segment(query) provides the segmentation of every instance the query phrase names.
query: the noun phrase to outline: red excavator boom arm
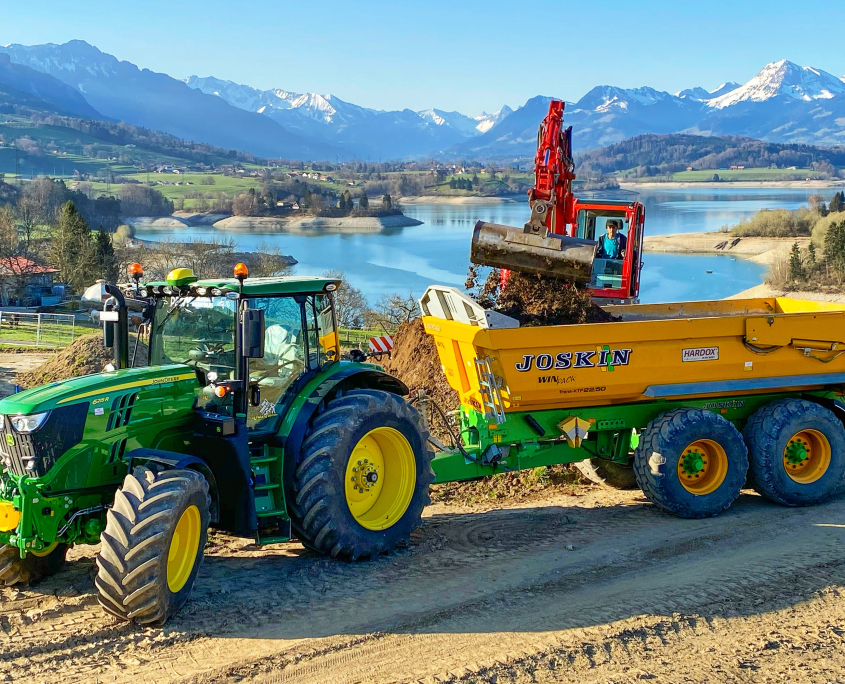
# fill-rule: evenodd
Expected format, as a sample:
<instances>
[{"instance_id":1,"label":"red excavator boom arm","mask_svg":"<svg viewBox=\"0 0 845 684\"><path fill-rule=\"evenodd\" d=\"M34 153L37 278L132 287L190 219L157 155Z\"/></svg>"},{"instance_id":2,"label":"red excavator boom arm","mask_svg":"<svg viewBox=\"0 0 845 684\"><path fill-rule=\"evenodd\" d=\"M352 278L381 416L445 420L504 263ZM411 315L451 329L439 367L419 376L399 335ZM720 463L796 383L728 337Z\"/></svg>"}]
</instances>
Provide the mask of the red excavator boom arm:
<instances>
[{"instance_id":1,"label":"red excavator boom arm","mask_svg":"<svg viewBox=\"0 0 845 684\"><path fill-rule=\"evenodd\" d=\"M572 156L572 127L563 128L563 116L565 102L553 99L549 105L549 110L540 127L538 134L538 145L535 161L535 185L528 193L529 201L532 211L529 223L536 231L542 225L552 233L562 235L567 234L566 226L574 223L574 200L572 194L572 182L575 178L574 163Z\"/></svg>"}]
</instances>

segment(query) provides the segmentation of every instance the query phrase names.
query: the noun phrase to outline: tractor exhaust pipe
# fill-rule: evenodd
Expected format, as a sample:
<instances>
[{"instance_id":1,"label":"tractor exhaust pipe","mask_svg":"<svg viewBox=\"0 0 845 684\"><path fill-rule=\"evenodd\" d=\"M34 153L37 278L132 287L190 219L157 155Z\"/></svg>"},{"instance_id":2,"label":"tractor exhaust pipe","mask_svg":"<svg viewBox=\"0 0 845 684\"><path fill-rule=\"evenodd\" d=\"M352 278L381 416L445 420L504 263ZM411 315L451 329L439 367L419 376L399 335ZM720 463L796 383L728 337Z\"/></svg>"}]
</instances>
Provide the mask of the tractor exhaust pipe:
<instances>
[{"instance_id":1,"label":"tractor exhaust pipe","mask_svg":"<svg viewBox=\"0 0 845 684\"><path fill-rule=\"evenodd\" d=\"M525 229L478 221L474 228L471 246L470 259L472 263L526 273L554 276L579 284L590 283L597 242L553 234L540 235L527 224Z\"/></svg>"}]
</instances>

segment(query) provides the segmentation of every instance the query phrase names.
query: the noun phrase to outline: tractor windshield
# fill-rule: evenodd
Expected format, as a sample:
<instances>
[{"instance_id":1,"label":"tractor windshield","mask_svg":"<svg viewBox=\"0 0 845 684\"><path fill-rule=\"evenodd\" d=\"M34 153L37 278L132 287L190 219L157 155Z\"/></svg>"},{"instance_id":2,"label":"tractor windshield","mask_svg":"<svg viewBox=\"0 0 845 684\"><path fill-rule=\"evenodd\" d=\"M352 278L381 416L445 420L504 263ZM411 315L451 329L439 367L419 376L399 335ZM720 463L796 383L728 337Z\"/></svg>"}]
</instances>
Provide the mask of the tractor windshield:
<instances>
[{"instance_id":1,"label":"tractor windshield","mask_svg":"<svg viewBox=\"0 0 845 684\"><path fill-rule=\"evenodd\" d=\"M223 297L189 297L171 300L161 300L156 313L156 328L160 341L153 360L153 364L180 363L191 365L206 374L214 371L221 380L231 378L235 367L235 345L234 338L236 302Z\"/></svg>"}]
</instances>

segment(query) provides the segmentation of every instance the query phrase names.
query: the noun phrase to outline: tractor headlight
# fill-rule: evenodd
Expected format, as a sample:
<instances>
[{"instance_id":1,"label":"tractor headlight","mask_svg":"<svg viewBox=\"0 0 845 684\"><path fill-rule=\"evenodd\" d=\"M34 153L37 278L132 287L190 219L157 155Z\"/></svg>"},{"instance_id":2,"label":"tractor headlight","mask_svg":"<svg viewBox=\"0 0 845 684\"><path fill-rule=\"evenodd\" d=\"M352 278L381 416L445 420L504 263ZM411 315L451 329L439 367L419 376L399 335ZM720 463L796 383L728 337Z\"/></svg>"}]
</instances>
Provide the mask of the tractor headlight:
<instances>
[{"instance_id":1,"label":"tractor headlight","mask_svg":"<svg viewBox=\"0 0 845 684\"><path fill-rule=\"evenodd\" d=\"M36 431L45 421L50 412L44 412L36 414L11 416L9 419L13 427L17 432L27 434Z\"/></svg>"}]
</instances>

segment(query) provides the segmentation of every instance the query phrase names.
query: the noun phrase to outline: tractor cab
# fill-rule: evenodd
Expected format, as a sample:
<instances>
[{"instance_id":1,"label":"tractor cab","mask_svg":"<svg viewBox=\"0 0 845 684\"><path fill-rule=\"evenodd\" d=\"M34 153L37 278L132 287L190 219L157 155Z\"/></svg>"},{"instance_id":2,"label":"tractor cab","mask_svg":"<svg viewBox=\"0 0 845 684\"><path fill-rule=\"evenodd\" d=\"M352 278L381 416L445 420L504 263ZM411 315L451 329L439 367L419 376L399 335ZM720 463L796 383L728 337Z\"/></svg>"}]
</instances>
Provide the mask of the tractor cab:
<instances>
[{"instance_id":1,"label":"tractor cab","mask_svg":"<svg viewBox=\"0 0 845 684\"><path fill-rule=\"evenodd\" d=\"M597 246L588 287L592 296L605 302L616 300L620 303L629 303L637 300L639 294L643 233L645 214L643 205L637 202L606 200L590 201L576 199L574 203L575 222L569 228L569 237L596 242Z\"/></svg>"},{"instance_id":2,"label":"tractor cab","mask_svg":"<svg viewBox=\"0 0 845 684\"><path fill-rule=\"evenodd\" d=\"M202 388L197 400L197 408L206 412L231 416L245 413L247 426L251 432L273 432L280 416L279 408L304 376L313 375L326 364L339 359L340 352L331 293L339 286L336 280L324 278L284 277L268 278L197 280L188 269L176 269L162 282L150 282L138 287L140 297L152 300L149 358L150 365L184 364L193 368Z\"/></svg>"}]
</instances>

